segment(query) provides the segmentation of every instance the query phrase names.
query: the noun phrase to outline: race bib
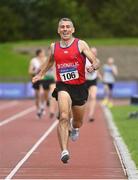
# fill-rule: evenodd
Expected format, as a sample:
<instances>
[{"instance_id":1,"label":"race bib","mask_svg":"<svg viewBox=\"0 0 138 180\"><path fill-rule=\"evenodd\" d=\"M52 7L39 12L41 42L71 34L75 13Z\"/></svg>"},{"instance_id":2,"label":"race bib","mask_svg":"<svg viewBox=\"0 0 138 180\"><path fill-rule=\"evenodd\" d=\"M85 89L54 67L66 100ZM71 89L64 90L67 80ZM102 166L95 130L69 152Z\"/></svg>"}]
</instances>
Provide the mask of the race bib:
<instances>
[{"instance_id":1,"label":"race bib","mask_svg":"<svg viewBox=\"0 0 138 180\"><path fill-rule=\"evenodd\" d=\"M69 68L64 68L60 69L60 77L63 82L72 80L77 79L79 78L79 74L77 69L74 67L67 67Z\"/></svg>"}]
</instances>

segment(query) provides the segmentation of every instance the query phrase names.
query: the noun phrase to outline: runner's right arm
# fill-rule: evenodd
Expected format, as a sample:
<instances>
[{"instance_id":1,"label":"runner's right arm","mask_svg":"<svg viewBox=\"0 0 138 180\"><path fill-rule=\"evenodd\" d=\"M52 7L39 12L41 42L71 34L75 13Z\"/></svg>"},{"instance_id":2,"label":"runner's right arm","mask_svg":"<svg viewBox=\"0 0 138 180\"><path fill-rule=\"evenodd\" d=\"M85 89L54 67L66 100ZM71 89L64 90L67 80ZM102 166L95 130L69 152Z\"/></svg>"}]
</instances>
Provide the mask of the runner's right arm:
<instances>
[{"instance_id":1,"label":"runner's right arm","mask_svg":"<svg viewBox=\"0 0 138 180\"><path fill-rule=\"evenodd\" d=\"M42 65L40 72L38 74L37 76L36 74L35 78L34 76L32 80L33 83L39 80L41 80L48 70L52 67L54 63L54 59L53 54L54 43L52 43L50 47L50 52L46 62Z\"/></svg>"}]
</instances>

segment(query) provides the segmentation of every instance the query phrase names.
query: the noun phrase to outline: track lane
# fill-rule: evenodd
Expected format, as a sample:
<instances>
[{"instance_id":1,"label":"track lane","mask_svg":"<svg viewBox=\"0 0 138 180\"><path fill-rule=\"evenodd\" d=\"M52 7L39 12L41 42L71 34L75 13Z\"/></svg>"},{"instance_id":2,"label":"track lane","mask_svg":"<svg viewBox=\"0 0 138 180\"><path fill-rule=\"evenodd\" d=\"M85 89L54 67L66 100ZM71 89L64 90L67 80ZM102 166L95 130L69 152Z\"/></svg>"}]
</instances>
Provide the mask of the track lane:
<instances>
[{"instance_id":1,"label":"track lane","mask_svg":"<svg viewBox=\"0 0 138 180\"><path fill-rule=\"evenodd\" d=\"M33 106L31 107L26 109L13 115L8 118L4 119L1 123L0 121L0 127L1 127L14 121L17 120L19 121L21 118L22 117L34 111L35 111L35 106Z\"/></svg>"},{"instance_id":2,"label":"track lane","mask_svg":"<svg viewBox=\"0 0 138 180\"><path fill-rule=\"evenodd\" d=\"M96 120L92 123L84 122L82 129L81 127L81 132L80 137L78 141L74 143L70 141L70 148L71 158L68 164L63 164L60 160L60 151L57 139L57 135L56 130L51 134L46 141L44 141L41 145L23 165L15 175L14 178L21 179L76 179L127 179L124 174L123 170L113 143L106 124L105 117L99 105L96 111Z\"/></svg>"},{"instance_id":3,"label":"track lane","mask_svg":"<svg viewBox=\"0 0 138 180\"><path fill-rule=\"evenodd\" d=\"M8 107L3 109L1 110L0 111L0 122L1 122L10 117L24 110L33 106L34 104L32 100L22 100L21 102L21 99L18 103L12 106L8 106L9 101L8 103L7 101L7 105ZM9 103L12 104L12 102ZM6 103L5 106L6 107Z\"/></svg>"},{"instance_id":4,"label":"track lane","mask_svg":"<svg viewBox=\"0 0 138 180\"><path fill-rule=\"evenodd\" d=\"M5 109L6 109L10 107L16 106L16 105L20 102L16 100L6 101L8 102L2 101L0 99L0 112Z\"/></svg>"},{"instance_id":5,"label":"track lane","mask_svg":"<svg viewBox=\"0 0 138 180\"><path fill-rule=\"evenodd\" d=\"M33 145L42 135L51 124L54 121L50 121L47 116L44 117L40 120L36 119L35 115L35 111L24 116L19 119L19 121L14 121L11 123L5 125L0 128L0 141L2 145L1 147L0 145L0 177L1 179L7 176L10 172L12 169L18 162L26 153ZM26 100L26 107L28 102ZM25 106L24 102L22 105ZM32 105L32 100L31 103Z\"/></svg>"},{"instance_id":6,"label":"track lane","mask_svg":"<svg viewBox=\"0 0 138 180\"><path fill-rule=\"evenodd\" d=\"M7 180L11 179L22 166L34 152L40 145L48 136L53 130L57 125L58 121L59 120L53 122L53 123L38 140L32 147L25 155L18 163L12 170L5 179L6 180Z\"/></svg>"}]
</instances>

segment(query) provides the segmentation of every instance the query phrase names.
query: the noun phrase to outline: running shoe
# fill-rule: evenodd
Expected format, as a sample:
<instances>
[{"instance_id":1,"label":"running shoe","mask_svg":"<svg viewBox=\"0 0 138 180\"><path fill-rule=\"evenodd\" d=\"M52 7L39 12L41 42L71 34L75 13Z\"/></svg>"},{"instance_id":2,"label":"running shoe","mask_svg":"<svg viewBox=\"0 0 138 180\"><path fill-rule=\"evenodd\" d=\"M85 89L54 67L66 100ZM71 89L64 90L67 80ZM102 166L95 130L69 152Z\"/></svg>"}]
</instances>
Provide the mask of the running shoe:
<instances>
[{"instance_id":1,"label":"running shoe","mask_svg":"<svg viewBox=\"0 0 138 180\"><path fill-rule=\"evenodd\" d=\"M41 112L37 112L37 114L36 114L39 119L42 117L42 113Z\"/></svg>"},{"instance_id":2,"label":"running shoe","mask_svg":"<svg viewBox=\"0 0 138 180\"><path fill-rule=\"evenodd\" d=\"M79 137L79 128L74 128L73 125L73 118L70 119L70 124L69 137L70 137L72 141L76 141Z\"/></svg>"},{"instance_id":3,"label":"running shoe","mask_svg":"<svg viewBox=\"0 0 138 180\"><path fill-rule=\"evenodd\" d=\"M39 109L36 114L39 119L42 117L43 113L42 109Z\"/></svg>"},{"instance_id":4,"label":"running shoe","mask_svg":"<svg viewBox=\"0 0 138 180\"><path fill-rule=\"evenodd\" d=\"M69 135L72 141L76 141L79 137L79 129L77 128L72 128L70 132L69 131Z\"/></svg>"},{"instance_id":5,"label":"running shoe","mask_svg":"<svg viewBox=\"0 0 138 180\"><path fill-rule=\"evenodd\" d=\"M102 101L102 105L105 106L108 104L108 99L106 98Z\"/></svg>"},{"instance_id":6,"label":"running shoe","mask_svg":"<svg viewBox=\"0 0 138 180\"><path fill-rule=\"evenodd\" d=\"M63 150L61 154L61 161L64 163L68 163L69 158L69 154L68 150Z\"/></svg>"}]
</instances>

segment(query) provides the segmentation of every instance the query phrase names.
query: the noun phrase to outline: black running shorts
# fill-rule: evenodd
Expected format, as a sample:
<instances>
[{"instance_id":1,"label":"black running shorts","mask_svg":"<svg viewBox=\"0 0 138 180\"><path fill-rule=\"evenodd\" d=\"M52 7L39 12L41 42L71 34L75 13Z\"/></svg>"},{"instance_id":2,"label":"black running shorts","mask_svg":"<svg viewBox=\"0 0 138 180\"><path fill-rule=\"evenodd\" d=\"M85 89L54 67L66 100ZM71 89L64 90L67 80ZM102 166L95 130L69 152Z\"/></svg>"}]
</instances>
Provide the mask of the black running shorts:
<instances>
[{"instance_id":1,"label":"black running shorts","mask_svg":"<svg viewBox=\"0 0 138 180\"><path fill-rule=\"evenodd\" d=\"M95 80L86 80L87 88L90 88L92 86L97 86L97 79L93 79Z\"/></svg>"},{"instance_id":2,"label":"black running shorts","mask_svg":"<svg viewBox=\"0 0 138 180\"><path fill-rule=\"evenodd\" d=\"M41 80L41 83L44 89L45 90L49 90L50 86L50 85L55 83L54 79L50 79L46 80Z\"/></svg>"},{"instance_id":3,"label":"black running shorts","mask_svg":"<svg viewBox=\"0 0 138 180\"><path fill-rule=\"evenodd\" d=\"M39 90L40 86L40 81L38 81L32 84L33 89L38 90Z\"/></svg>"},{"instance_id":4,"label":"black running shorts","mask_svg":"<svg viewBox=\"0 0 138 180\"><path fill-rule=\"evenodd\" d=\"M44 80L38 81L34 83L33 83L32 87L37 90L39 90L40 86L41 84L44 90L49 90L50 85L56 82L52 79L49 80Z\"/></svg>"},{"instance_id":5,"label":"black running shorts","mask_svg":"<svg viewBox=\"0 0 138 180\"><path fill-rule=\"evenodd\" d=\"M70 95L72 102L72 106L78 105L79 106L84 105L87 100L88 96L88 92L87 88L88 90L86 83L85 83L78 85L74 85L66 84L62 82L57 82L56 85L56 87L52 94L52 96L56 98L57 101L58 97L58 92L60 91L64 91L68 92L69 96Z\"/></svg>"},{"instance_id":6,"label":"black running shorts","mask_svg":"<svg viewBox=\"0 0 138 180\"><path fill-rule=\"evenodd\" d=\"M105 83L103 84L107 85L110 90L112 90L114 86L114 83Z\"/></svg>"}]
</instances>

